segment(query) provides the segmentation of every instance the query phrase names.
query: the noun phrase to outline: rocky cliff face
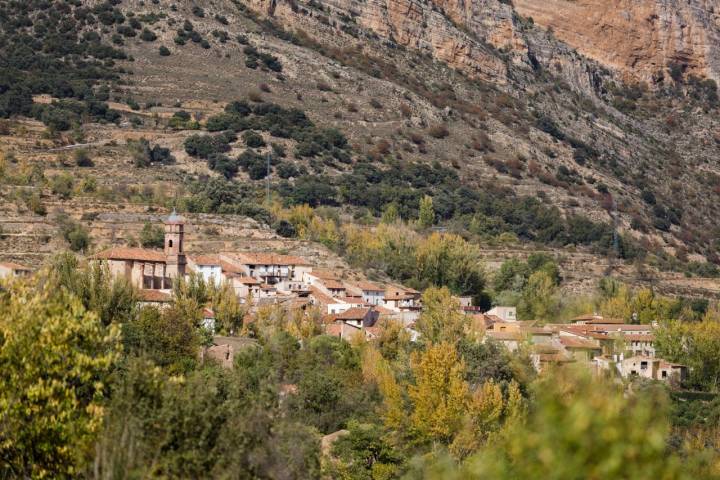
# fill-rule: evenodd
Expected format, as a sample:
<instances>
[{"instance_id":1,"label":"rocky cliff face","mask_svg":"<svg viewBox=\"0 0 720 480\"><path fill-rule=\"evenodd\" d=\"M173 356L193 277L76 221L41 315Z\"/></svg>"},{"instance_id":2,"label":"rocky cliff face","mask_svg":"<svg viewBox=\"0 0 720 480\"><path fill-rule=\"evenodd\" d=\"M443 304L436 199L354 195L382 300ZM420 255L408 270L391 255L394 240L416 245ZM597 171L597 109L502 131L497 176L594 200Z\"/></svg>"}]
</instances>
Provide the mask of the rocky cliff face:
<instances>
[{"instance_id":1,"label":"rocky cliff face","mask_svg":"<svg viewBox=\"0 0 720 480\"><path fill-rule=\"evenodd\" d=\"M358 25L400 45L426 53L471 76L502 83L507 79L507 65L530 66L536 59L571 68L578 58L567 59L568 52L573 49L607 67L625 81L658 84L667 79L673 66L684 74L720 80L720 4L719 0L514 0L513 5L497 0L433 0L426 2L415 0L331 0L326 3L335 11L347 12L354 17ZM290 4L275 0L251 0L256 7L286 17L292 16ZM551 32L550 38L545 39L532 27L533 23ZM571 48L563 51L561 41ZM588 79L581 79L580 83L588 84ZM553 36L561 42L552 42Z\"/></svg>"},{"instance_id":2,"label":"rocky cliff face","mask_svg":"<svg viewBox=\"0 0 720 480\"><path fill-rule=\"evenodd\" d=\"M720 3L716 0L645 0L639 1L615 0L513 0L517 12L524 17L532 17L535 23L552 30L555 36L584 54L617 71L625 80L658 83L668 76L670 66L675 65L687 75L691 74L716 80L720 79Z\"/></svg>"}]
</instances>

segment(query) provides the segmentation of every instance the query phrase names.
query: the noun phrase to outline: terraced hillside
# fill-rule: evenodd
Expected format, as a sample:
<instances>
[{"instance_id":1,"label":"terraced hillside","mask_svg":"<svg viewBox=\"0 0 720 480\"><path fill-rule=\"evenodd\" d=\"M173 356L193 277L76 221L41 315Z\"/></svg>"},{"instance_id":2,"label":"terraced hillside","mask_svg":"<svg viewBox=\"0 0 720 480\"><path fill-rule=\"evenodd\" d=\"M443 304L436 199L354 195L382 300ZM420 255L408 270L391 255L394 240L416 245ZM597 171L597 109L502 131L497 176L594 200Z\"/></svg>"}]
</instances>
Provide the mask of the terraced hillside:
<instances>
[{"instance_id":1,"label":"terraced hillside","mask_svg":"<svg viewBox=\"0 0 720 480\"><path fill-rule=\"evenodd\" d=\"M392 205L406 220L416 219L421 197L432 196L437 224L493 249L510 242L514 250L551 249L561 256L590 255L593 261L567 261L578 286L607 272L610 257L614 268L627 279L709 286L655 270L674 270L701 277L716 274L718 232L713 217L720 189L716 140L717 92L711 80L669 71L664 86L624 82L622 73L583 56L504 2L473 2L464 12L442 2L351 2L127 1L1 2L3 27L0 93L2 171L3 256L39 263L44 255L68 244L57 231L68 225L63 211L90 232L90 249L125 241L149 219L175 205L198 220L198 241L212 249L228 246L238 233L267 237L271 230L256 230L253 222L237 230L214 226L216 220L230 226L249 216L261 224L274 224L271 211L264 205L268 154L271 158L270 190L273 200L288 205L306 203L334 211L339 218L373 223ZM203 215L232 215L205 222ZM202 231L220 229L219 237Z\"/></svg>"}]
</instances>

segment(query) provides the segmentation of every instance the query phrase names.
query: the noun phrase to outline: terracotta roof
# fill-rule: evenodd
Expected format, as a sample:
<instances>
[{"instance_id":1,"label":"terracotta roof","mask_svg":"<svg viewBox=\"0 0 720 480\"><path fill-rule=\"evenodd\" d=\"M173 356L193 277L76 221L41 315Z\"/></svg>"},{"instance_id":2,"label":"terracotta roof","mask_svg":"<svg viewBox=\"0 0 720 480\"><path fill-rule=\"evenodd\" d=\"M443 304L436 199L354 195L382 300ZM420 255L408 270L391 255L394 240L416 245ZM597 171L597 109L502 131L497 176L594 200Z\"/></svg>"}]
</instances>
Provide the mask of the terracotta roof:
<instances>
[{"instance_id":1,"label":"terracotta roof","mask_svg":"<svg viewBox=\"0 0 720 480\"><path fill-rule=\"evenodd\" d=\"M342 336L344 329L350 325L343 323L332 323L325 326L325 334L333 336ZM357 329L357 327L352 326L352 328Z\"/></svg>"},{"instance_id":2,"label":"terracotta roof","mask_svg":"<svg viewBox=\"0 0 720 480\"><path fill-rule=\"evenodd\" d=\"M156 290L143 289L139 291L139 296L141 301L148 302L163 303L167 303L172 301L172 295L164 291Z\"/></svg>"},{"instance_id":3,"label":"terracotta roof","mask_svg":"<svg viewBox=\"0 0 720 480\"><path fill-rule=\"evenodd\" d=\"M345 286L339 281L332 279L322 279L322 284L325 288L335 290L345 290Z\"/></svg>"},{"instance_id":4,"label":"terracotta roof","mask_svg":"<svg viewBox=\"0 0 720 480\"><path fill-rule=\"evenodd\" d=\"M264 253L244 252L233 255L243 264L254 265L309 265L309 263L301 257L288 255L283 255L272 253Z\"/></svg>"},{"instance_id":5,"label":"terracotta roof","mask_svg":"<svg viewBox=\"0 0 720 480\"><path fill-rule=\"evenodd\" d=\"M102 260L130 260L161 263L166 263L166 256L162 251L139 248L121 247L115 247L100 252L90 257L91 259Z\"/></svg>"},{"instance_id":6,"label":"terracotta roof","mask_svg":"<svg viewBox=\"0 0 720 480\"><path fill-rule=\"evenodd\" d=\"M353 307L335 316L335 320L363 320L372 310L371 308Z\"/></svg>"},{"instance_id":7,"label":"terracotta roof","mask_svg":"<svg viewBox=\"0 0 720 480\"><path fill-rule=\"evenodd\" d=\"M655 340L655 336L652 334L626 334L622 337L626 340L631 341L637 341L652 342Z\"/></svg>"},{"instance_id":8,"label":"terracotta roof","mask_svg":"<svg viewBox=\"0 0 720 480\"><path fill-rule=\"evenodd\" d=\"M382 332L382 327L378 324L369 327L365 327L364 330L368 332L374 337L378 337Z\"/></svg>"},{"instance_id":9,"label":"terracotta roof","mask_svg":"<svg viewBox=\"0 0 720 480\"><path fill-rule=\"evenodd\" d=\"M601 330L610 333L616 332L635 331L642 331L653 330L653 326L649 325L623 324L604 324L600 325L593 325L595 331Z\"/></svg>"},{"instance_id":10,"label":"terracotta roof","mask_svg":"<svg viewBox=\"0 0 720 480\"><path fill-rule=\"evenodd\" d=\"M310 295L312 295L318 303L326 305L334 303L338 303L340 301L333 298L321 291L315 286L310 286Z\"/></svg>"},{"instance_id":11,"label":"terracotta roof","mask_svg":"<svg viewBox=\"0 0 720 480\"><path fill-rule=\"evenodd\" d=\"M244 273L244 269L229 262L220 259L220 264L222 272L225 273L225 272L233 274L242 274Z\"/></svg>"},{"instance_id":12,"label":"terracotta roof","mask_svg":"<svg viewBox=\"0 0 720 480\"><path fill-rule=\"evenodd\" d=\"M309 274L319 279L335 279L335 280L339 279L339 278L338 274L334 271L321 269L313 269L313 271Z\"/></svg>"},{"instance_id":13,"label":"terracotta roof","mask_svg":"<svg viewBox=\"0 0 720 480\"><path fill-rule=\"evenodd\" d=\"M221 265L221 261L218 255L194 255L189 258L192 262L198 265Z\"/></svg>"},{"instance_id":14,"label":"terracotta roof","mask_svg":"<svg viewBox=\"0 0 720 480\"><path fill-rule=\"evenodd\" d=\"M252 277L246 276L234 276L233 280L246 285L257 285L261 283L259 280Z\"/></svg>"},{"instance_id":15,"label":"terracotta roof","mask_svg":"<svg viewBox=\"0 0 720 480\"><path fill-rule=\"evenodd\" d=\"M385 291L384 287L378 285L374 283L367 281L358 281L360 282L355 282L355 285L359 288L364 291Z\"/></svg>"},{"instance_id":16,"label":"terracotta roof","mask_svg":"<svg viewBox=\"0 0 720 480\"><path fill-rule=\"evenodd\" d=\"M686 368L686 365L682 364L672 363L670 363L662 359L660 361L660 368L666 369L669 368L678 368L678 367L682 368Z\"/></svg>"},{"instance_id":17,"label":"terracotta roof","mask_svg":"<svg viewBox=\"0 0 720 480\"><path fill-rule=\"evenodd\" d=\"M591 349L593 350L601 348L598 345L591 341L567 336L560 336L560 342L564 347L574 349Z\"/></svg>"},{"instance_id":18,"label":"terracotta roof","mask_svg":"<svg viewBox=\"0 0 720 480\"><path fill-rule=\"evenodd\" d=\"M391 290L386 291L384 296L385 300L407 300L417 298L416 294L397 291Z\"/></svg>"},{"instance_id":19,"label":"terracotta roof","mask_svg":"<svg viewBox=\"0 0 720 480\"><path fill-rule=\"evenodd\" d=\"M534 335L552 335L554 331L540 327L525 327L521 329L520 330L520 331L530 333Z\"/></svg>"},{"instance_id":20,"label":"terracotta roof","mask_svg":"<svg viewBox=\"0 0 720 480\"><path fill-rule=\"evenodd\" d=\"M13 270L17 270L28 271L32 270L30 268L16 263L10 262L0 262L0 266Z\"/></svg>"},{"instance_id":21,"label":"terracotta roof","mask_svg":"<svg viewBox=\"0 0 720 480\"><path fill-rule=\"evenodd\" d=\"M396 311L392 310L389 309L382 306L375 306L375 311L382 315L396 315L397 313Z\"/></svg>"},{"instance_id":22,"label":"terracotta roof","mask_svg":"<svg viewBox=\"0 0 720 480\"><path fill-rule=\"evenodd\" d=\"M624 323L624 319L612 318L606 318L600 315L589 314L576 317L571 320L574 322L584 322L588 324L620 324Z\"/></svg>"}]
</instances>

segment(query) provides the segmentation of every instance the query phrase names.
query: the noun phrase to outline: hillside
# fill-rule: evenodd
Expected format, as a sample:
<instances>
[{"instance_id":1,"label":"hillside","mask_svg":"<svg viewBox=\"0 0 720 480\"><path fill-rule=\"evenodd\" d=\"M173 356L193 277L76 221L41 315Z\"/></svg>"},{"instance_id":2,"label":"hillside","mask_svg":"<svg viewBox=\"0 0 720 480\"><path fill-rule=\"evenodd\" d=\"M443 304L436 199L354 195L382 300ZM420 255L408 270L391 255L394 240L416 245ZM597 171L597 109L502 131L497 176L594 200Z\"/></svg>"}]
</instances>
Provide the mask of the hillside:
<instances>
[{"instance_id":1,"label":"hillside","mask_svg":"<svg viewBox=\"0 0 720 480\"><path fill-rule=\"evenodd\" d=\"M4 256L37 262L64 243L54 235L59 211L66 211L91 230L94 248L124 239L109 212L163 211L174 203L194 214L237 214L273 223L263 206L266 154L272 154L272 197L287 204L304 203L332 208L346 221L378 216L392 204L408 220L416 218L420 197L433 196L437 224L490 247L517 240L516 250L552 249L560 255L593 255L593 279L607 271L608 255L628 264L617 273L635 282L643 281L636 264L704 276L717 273L718 232L713 218L720 188L717 142L717 97L712 47L716 32L709 6L663 6L684 24L691 24L693 35L678 37L675 21L659 21L649 30L640 22L607 21L619 38L653 38L646 52L576 21L602 14L598 2L532 2L475 1L465 4L450 2L256 1L57 2L45 12L45 1L3 2L3 74L0 80L3 162L2 200ZM193 135L230 129L237 132L190 156L185 140ZM157 160L137 140L168 149L174 161ZM676 274L656 274L654 280L701 284ZM663 72L664 82L650 82L648 64ZM55 47L58 37L78 47L65 51ZM78 166L78 150L90 157L92 166ZM586 263L578 261L575 276L582 279ZM129 228L137 231L146 217Z\"/></svg>"}]
</instances>

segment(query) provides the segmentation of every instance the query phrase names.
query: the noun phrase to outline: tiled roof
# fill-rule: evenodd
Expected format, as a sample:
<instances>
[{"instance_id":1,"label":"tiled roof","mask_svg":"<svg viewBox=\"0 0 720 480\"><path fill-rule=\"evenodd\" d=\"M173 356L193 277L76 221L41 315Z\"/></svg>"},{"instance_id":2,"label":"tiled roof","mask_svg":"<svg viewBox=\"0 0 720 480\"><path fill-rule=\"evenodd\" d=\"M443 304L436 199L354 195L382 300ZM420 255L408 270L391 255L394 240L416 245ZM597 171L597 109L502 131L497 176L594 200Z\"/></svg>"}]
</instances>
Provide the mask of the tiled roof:
<instances>
[{"instance_id":1,"label":"tiled roof","mask_svg":"<svg viewBox=\"0 0 720 480\"><path fill-rule=\"evenodd\" d=\"M322 279L322 284L325 288L335 290L345 290L345 287L342 282L332 279Z\"/></svg>"},{"instance_id":2,"label":"tiled roof","mask_svg":"<svg viewBox=\"0 0 720 480\"><path fill-rule=\"evenodd\" d=\"M233 255L243 264L254 265L310 265L307 261L300 257L296 256L275 254L276 253L264 253L244 252Z\"/></svg>"},{"instance_id":3,"label":"tiled roof","mask_svg":"<svg viewBox=\"0 0 720 480\"><path fill-rule=\"evenodd\" d=\"M192 262L198 265L211 265L216 266L221 265L221 261L218 255L194 255L189 258Z\"/></svg>"},{"instance_id":4,"label":"tiled roof","mask_svg":"<svg viewBox=\"0 0 720 480\"><path fill-rule=\"evenodd\" d=\"M359 288L364 291L373 291L377 292L380 291L384 291L384 287L378 285L374 283L367 281L358 281L360 282L355 282L355 285Z\"/></svg>"},{"instance_id":5,"label":"tiled roof","mask_svg":"<svg viewBox=\"0 0 720 480\"><path fill-rule=\"evenodd\" d=\"M567 348L584 349L601 349L598 345L591 341L567 336L560 336L560 342L563 346Z\"/></svg>"},{"instance_id":6,"label":"tiled roof","mask_svg":"<svg viewBox=\"0 0 720 480\"><path fill-rule=\"evenodd\" d=\"M220 263L221 269L223 273L240 274L244 273L244 270L242 268L224 260L220 259Z\"/></svg>"},{"instance_id":7,"label":"tiled roof","mask_svg":"<svg viewBox=\"0 0 720 480\"><path fill-rule=\"evenodd\" d=\"M417 294L410 292L394 290L387 290L384 296L385 300L408 300L417 298Z\"/></svg>"},{"instance_id":8,"label":"tiled roof","mask_svg":"<svg viewBox=\"0 0 720 480\"><path fill-rule=\"evenodd\" d=\"M314 277L320 279L332 279L336 280L340 278L337 272L330 270L318 269L314 269L310 274Z\"/></svg>"},{"instance_id":9,"label":"tiled roof","mask_svg":"<svg viewBox=\"0 0 720 480\"><path fill-rule=\"evenodd\" d=\"M622 337L628 341L637 341L652 342L655 340L655 336L652 334L626 334Z\"/></svg>"},{"instance_id":10,"label":"tiled roof","mask_svg":"<svg viewBox=\"0 0 720 480\"><path fill-rule=\"evenodd\" d=\"M334 303L342 302L340 300L336 300L318 289L317 287L311 286L310 289L310 295L312 295L318 303L326 305Z\"/></svg>"},{"instance_id":11,"label":"tiled roof","mask_svg":"<svg viewBox=\"0 0 720 480\"><path fill-rule=\"evenodd\" d=\"M102 260L130 260L151 262L164 263L166 262L166 256L162 251L139 248L123 247L115 247L100 252L90 257L91 259Z\"/></svg>"},{"instance_id":12,"label":"tiled roof","mask_svg":"<svg viewBox=\"0 0 720 480\"><path fill-rule=\"evenodd\" d=\"M172 297L169 293L158 290L143 289L139 291L139 296L141 301L148 302L166 303L172 301Z\"/></svg>"},{"instance_id":13,"label":"tiled roof","mask_svg":"<svg viewBox=\"0 0 720 480\"><path fill-rule=\"evenodd\" d=\"M13 270L17 270L28 271L32 270L30 268L16 263L10 262L0 262L0 266L3 267Z\"/></svg>"},{"instance_id":14,"label":"tiled roof","mask_svg":"<svg viewBox=\"0 0 720 480\"><path fill-rule=\"evenodd\" d=\"M249 285L257 285L261 283L259 280L252 277L246 276L235 276L233 280L242 284Z\"/></svg>"},{"instance_id":15,"label":"tiled roof","mask_svg":"<svg viewBox=\"0 0 720 480\"><path fill-rule=\"evenodd\" d=\"M595 331L601 330L602 331L607 331L608 333L617 332L642 331L652 330L654 328L649 325L623 324L603 324L599 325L594 325L592 326Z\"/></svg>"},{"instance_id":16,"label":"tiled roof","mask_svg":"<svg viewBox=\"0 0 720 480\"><path fill-rule=\"evenodd\" d=\"M365 318L372 309L371 308L353 307L335 316L336 320L361 320Z\"/></svg>"},{"instance_id":17,"label":"tiled roof","mask_svg":"<svg viewBox=\"0 0 720 480\"><path fill-rule=\"evenodd\" d=\"M339 337L341 335L342 331L342 324L336 323L332 323L325 326L325 334L327 335Z\"/></svg>"}]
</instances>

